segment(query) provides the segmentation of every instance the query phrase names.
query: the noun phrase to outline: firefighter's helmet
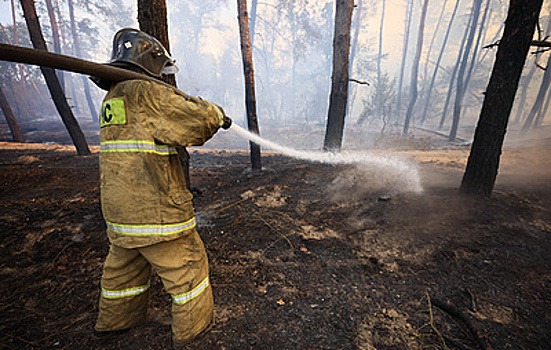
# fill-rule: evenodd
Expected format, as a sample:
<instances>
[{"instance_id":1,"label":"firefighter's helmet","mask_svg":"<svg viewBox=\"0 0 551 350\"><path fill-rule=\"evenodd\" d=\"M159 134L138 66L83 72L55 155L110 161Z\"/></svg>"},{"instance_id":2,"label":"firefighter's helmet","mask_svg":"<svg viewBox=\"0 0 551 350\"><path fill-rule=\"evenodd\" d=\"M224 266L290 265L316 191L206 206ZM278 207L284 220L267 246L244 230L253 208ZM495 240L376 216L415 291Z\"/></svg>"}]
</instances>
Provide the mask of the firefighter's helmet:
<instances>
[{"instance_id":1,"label":"firefighter's helmet","mask_svg":"<svg viewBox=\"0 0 551 350\"><path fill-rule=\"evenodd\" d=\"M114 36L110 65L128 68L128 64L139 68L153 77L160 78L162 74L173 74L178 71L175 62L167 51L157 39L150 35L142 31L131 28L125 28L118 31Z\"/></svg>"}]
</instances>

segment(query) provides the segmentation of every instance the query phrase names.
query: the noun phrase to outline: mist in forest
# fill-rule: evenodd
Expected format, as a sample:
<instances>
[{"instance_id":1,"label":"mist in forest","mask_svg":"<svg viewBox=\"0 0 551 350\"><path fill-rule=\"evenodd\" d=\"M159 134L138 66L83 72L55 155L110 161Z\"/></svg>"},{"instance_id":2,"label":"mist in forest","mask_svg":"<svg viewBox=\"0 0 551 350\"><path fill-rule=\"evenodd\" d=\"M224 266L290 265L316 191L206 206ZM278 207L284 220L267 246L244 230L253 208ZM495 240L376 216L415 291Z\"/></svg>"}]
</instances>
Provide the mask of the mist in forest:
<instances>
[{"instance_id":1,"label":"mist in forest","mask_svg":"<svg viewBox=\"0 0 551 350\"><path fill-rule=\"evenodd\" d=\"M254 2L249 1L250 26L252 35L258 120L261 134L276 142L301 149L318 149L322 147L327 117L331 82L335 1L281 0L266 0L257 3L254 15L251 11ZM417 86L419 93L412 115L411 130L429 130L445 137L450 131L456 102L460 67L464 65L461 81L464 88L459 104L461 112L456 141L469 142L472 138L497 50L495 46L484 48L500 40L507 11L507 2L483 0L439 0L429 2L418 69ZM344 141L344 149L363 149L388 146L399 142L412 89L411 81L422 7L419 2L410 0L388 1L357 1L352 20L351 69ZM245 125L244 87L236 3L232 1L168 0L167 5L171 53L180 69L177 78L178 87L185 92L217 103L241 126ZM136 1L73 0L75 26L82 49L81 58L107 63L110 55L112 35L122 27L138 27ZM0 82L16 113L29 122L56 115L39 70L29 66L25 71L12 63L0 62ZM511 128L520 129L536 103L544 73L536 64L546 67L550 52L529 55L510 119ZM92 119L83 94L80 77L67 73L65 81L66 94L77 117L84 123ZM71 18L67 0L54 1L61 34L61 53L77 56L71 36ZM10 1L2 1L0 5L0 42L15 43L15 35ZM44 2L35 1L47 44L52 45L52 29ZM15 1L18 45L31 47L19 4ZM541 128L550 122L549 91L545 91L535 118ZM551 30L549 3L542 13L540 37L545 37ZM98 106L105 92L94 86L91 93ZM247 147L246 142L240 141L227 146Z\"/></svg>"}]
</instances>

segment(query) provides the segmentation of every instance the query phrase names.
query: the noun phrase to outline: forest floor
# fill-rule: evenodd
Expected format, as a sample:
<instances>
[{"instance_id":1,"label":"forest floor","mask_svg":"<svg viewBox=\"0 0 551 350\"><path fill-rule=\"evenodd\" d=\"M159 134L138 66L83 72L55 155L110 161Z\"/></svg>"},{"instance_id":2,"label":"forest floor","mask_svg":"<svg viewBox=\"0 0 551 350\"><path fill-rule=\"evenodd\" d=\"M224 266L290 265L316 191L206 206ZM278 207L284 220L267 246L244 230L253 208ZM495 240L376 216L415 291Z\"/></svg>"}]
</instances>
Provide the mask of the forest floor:
<instances>
[{"instance_id":1,"label":"forest floor","mask_svg":"<svg viewBox=\"0 0 551 350\"><path fill-rule=\"evenodd\" d=\"M372 153L403 157L418 165L424 190L421 194L402 190L391 181L378 181L386 172L360 171L353 166L332 166L295 160L267 152L262 156L265 169L260 176L251 176L248 152L197 148L190 150L198 227L209 256L216 307L216 326L189 349L430 349L551 349L551 141L536 145L523 142L504 151L498 179L492 198L473 198L460 195L458 191L469 148L381 151ZM91 156L77 157L72 147L41 144L0 143L1 200L0 209L0 349L169 349L170 300L157 278L153 278L149 311L150 321L107 343L97 343L91 337L96 314L102 264L109 248L100 208L97 146Z\"/></svg>"}]
</instances>

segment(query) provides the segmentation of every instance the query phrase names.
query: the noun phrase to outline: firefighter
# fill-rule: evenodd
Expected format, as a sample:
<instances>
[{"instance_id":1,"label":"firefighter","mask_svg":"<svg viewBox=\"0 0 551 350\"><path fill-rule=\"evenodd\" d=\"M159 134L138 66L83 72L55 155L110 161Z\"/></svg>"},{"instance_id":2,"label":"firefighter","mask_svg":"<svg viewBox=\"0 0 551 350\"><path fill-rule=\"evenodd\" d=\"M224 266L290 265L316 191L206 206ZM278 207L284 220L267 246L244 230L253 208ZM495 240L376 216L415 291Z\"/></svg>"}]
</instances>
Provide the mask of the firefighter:
<instances>
[{"instance_id":1,"label":"firefighter","mask_svg":"<svg viewBox=\"0 0 551 350\"><path fill-rule=\"evenodd\" d=\"M196 97L183 97L165 84L144 80L131 80L114 83L104 79L93 78L96 84L108 92L101 106L100 125L100 172L102 212L106 223L110 247L103 269L98 317L94 333L96 337L119 334L145 321L146 316L151 270L158 274L165 289L172 296L172 339L175 348L181 347L209 329L213 321L213 298L205 248L197 232L191 193L186 187L183 169L175 146L201 146L216 133L220 127L228 128L231 122L219 106ZM177 71L174 61L158 40L144 32L126 27L114 36L112 56L108 64L143 73L156 78Z\"/></svg>"}]
</instances>

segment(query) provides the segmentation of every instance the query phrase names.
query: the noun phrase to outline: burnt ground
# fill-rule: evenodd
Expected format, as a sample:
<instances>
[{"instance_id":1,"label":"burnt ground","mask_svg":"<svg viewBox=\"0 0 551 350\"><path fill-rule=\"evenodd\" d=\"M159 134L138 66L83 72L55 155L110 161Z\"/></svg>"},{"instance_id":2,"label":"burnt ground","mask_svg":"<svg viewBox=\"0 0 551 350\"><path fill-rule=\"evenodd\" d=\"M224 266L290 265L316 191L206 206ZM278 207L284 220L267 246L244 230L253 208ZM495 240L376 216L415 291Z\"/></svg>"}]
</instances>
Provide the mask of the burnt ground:
<instances>
[{"instance_id":1,"label":"burnt ground","mask_svg":"<svg viewBox=\"0 0 551 350\"><path fill-rule=\"evenodd\" d=\"M248 153L232 151L192 150L192 174L199 228L211 261L211 278L215 295L217 323L211 332L191 345L190 349L485 349L551 349L551 147L551 145L505 150L496 190L490 199L459 196L458 189L467 153L467 149L401 152L420 165L424 192L420 194L396 191L388 184L375 187L368 173L365 177L350 166L330 166L299 161L271 154L262 157L266 169L261 176L250 176ZM52 145L26 145L0 144L1 199L0 248L0 349L169 349L170 299L163 291L159 279L153 278L149 322L110 342L96 342L90 337L96 315L102 264L108 249L99 203L98 155L78 157L70 148ZM470 332L462 318L472 327Z\"/></svg>"}]
</instances>

